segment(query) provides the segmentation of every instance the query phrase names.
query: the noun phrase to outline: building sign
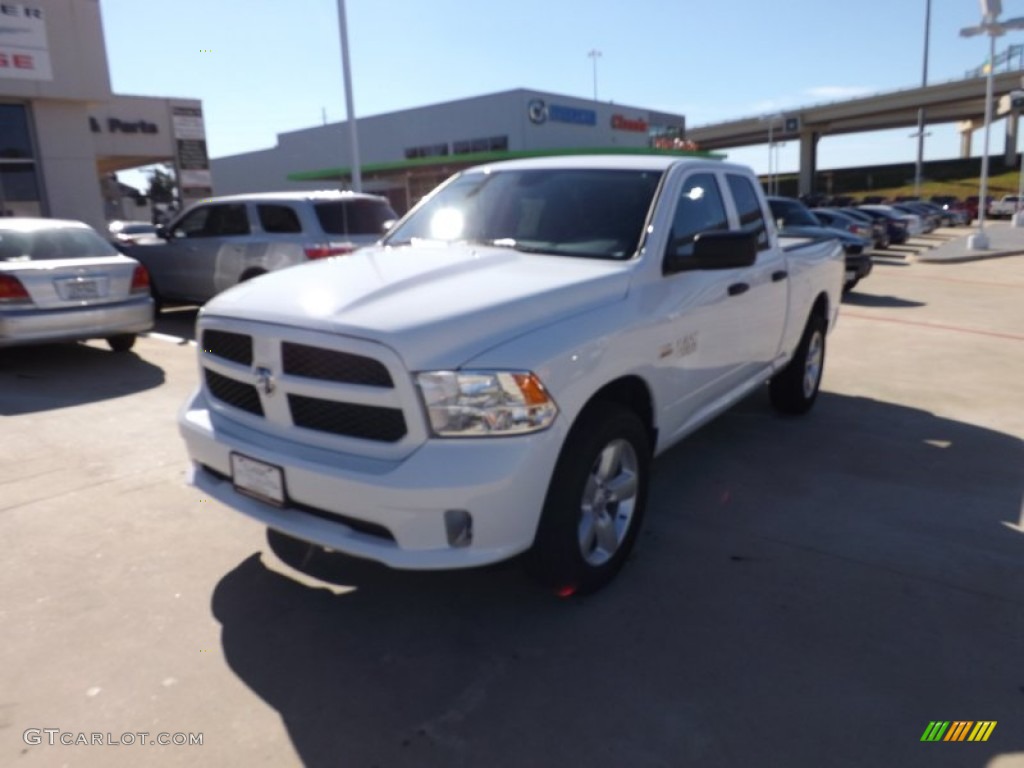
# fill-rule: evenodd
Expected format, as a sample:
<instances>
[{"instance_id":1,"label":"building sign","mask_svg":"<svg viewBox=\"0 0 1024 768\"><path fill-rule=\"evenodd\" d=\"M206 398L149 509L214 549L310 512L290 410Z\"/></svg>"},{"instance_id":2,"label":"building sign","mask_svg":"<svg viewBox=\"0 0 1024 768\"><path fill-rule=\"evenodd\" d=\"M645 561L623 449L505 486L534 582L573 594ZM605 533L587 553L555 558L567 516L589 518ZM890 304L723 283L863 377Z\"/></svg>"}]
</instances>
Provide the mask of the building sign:
<instances>
[{"instance_id":1,"label":"building sign","mask_svg":"<svg viewBox=\"0 0 1024 768\"><path fill-rule=\"evenodd\" d=\"M212 193L212 178L209 168L209 163L201 108L189 107L172 107L172 129L175 141L175 163L182 202L185 206L194 200L210 197Z\"/></svg>"},{"instance_id":2,"label":"building sign","mask_svg":"<svg viewBox=\"0 0 1024 768\"><path fill-rule=\"evenodd\" d=\"M580 125L595 126L597 122L595 110L593 110L554 104L548 105L543 99L532 99L528 105L528 115L531 122L539 125L549 121Z\"/></svg>"},{"instance_id":3,"label":"building sign","mask_svg":"<svg viewBox=\"0 0 1024 768\"><path fill-rule=\"evenodd\" d=\"M160 131L157 125L145 120L126 121L118 118L108 118L106 121L107 127L107 131L111 133L142 134L156 134ZM102 127L100 121L95 118L90 116L89 121L91 131L95 133L102 133Z\"/></svg>"},{"instance_id":4,"label":"building sign","mask_svg":"<svg viewBox=\"0 0 1024 768\"><path fill-rule=\"evenodd\" d=\"M44 18L42 8L29 4L0 2L0 78L30 80L53 80Z\"/></svg>"},{"instance_id":5,"label":"building sign","mask_svg":"<svg viewBox=\"0 0 1024 768\"><path fill-rule=\"evenodd\" d=\"M630 118L620 114L614 114L611 119L611 129L616 130L641 133L647 133L649 127L647 121L641 118Z\"/></svg>"}]
</instances>

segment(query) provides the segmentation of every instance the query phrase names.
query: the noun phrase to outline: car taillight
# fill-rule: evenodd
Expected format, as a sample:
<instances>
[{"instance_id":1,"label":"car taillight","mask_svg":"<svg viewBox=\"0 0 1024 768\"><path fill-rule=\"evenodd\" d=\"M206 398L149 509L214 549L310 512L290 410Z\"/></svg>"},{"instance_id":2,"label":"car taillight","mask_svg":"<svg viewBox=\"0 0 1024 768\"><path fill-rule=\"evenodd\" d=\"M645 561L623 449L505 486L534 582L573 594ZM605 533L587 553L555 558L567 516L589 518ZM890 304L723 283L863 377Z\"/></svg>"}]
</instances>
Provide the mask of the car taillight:
<instances>
[{"instance_id":1,"label":"car taillight","mask_svg":"<svg viewBox=\"0 0 1024 768\"><path fill-rule=\"evenodd\" d=\"M142 266L136 266L133 273L130 289L130 294L138 294L142 293L147 294L150 292L150 282L147 270Z\"/></svg>"},{"instance_id":2,"label":"car taillight","mask_svg":"<svg viewBox=\"0 0 1024 768\"><path fill-rule=\"evenodd\" d=\"M316 244L304 247L305 254L308 259L318 259L341 255L349 254L355 250L355 246L347 244Z\"/></svg>"},{"instance_id":3,"label":"car taillight","mask_svg":"<svg viewBox=\"0 0 1024 768\"><path fill-rule=\"evenodd\" d=\"M0 275L0 304L8 305L32 303L30 296L20 280L13 276L7 275Z\"/></svg>"}]
</instances>

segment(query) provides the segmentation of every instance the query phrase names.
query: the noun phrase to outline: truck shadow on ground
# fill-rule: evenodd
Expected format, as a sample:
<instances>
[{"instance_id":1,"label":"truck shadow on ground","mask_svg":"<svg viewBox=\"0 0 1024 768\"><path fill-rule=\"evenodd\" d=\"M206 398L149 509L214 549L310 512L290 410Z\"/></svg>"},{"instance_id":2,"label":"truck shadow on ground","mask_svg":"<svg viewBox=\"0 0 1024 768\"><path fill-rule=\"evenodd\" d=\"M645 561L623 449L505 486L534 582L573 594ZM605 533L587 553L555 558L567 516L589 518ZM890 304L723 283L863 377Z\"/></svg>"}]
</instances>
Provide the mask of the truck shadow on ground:
<instances>
[{"instance_id":1,"label":"truck shadow on ground","mask_svg":"<svg viewBox=\"0 0 1024 768\"><path fill-rule=\"evenodd\" d=\"M160 312L156 318L154 332L176 337L188 341L195 341L195 324L199 308L194 306L177 306L171 305Z\"/></svg>"},{"instance_id":2,"label":"truck shadow on ground","mask_svg":"<svg viewBox=\"0 0 1024 768\"><path fill-rule=\"evenodd\" d=\"M120 397L160 386L164 381L164 371L132 352L118 354L97 346L71 343L0 349L0 415L13 415L38 412Z\"/></svg>"},{"instance_id":3,"label":"truck shadow on ground","mask_svg":"<svg viewBox=\"0 0 1024 768\"><path fill-rule=\"evenodd\" d=\"M403 573L343 558L311 568L330 583L317 583L285 567L270 552L254 553L221 579L212 596L212 614L222 626L223 655L238 678L279 713L301 760L307 766L628 766L958 765L964 756L922 749L918 741L929 719L967 717L1014 720L1024 702L1024 678L1018 663L1023 633L1024 536L1021 532L1022 441L1009 435L879 401L824 393L812 414L798 420L775 416L760 392L656 460L646 527L633 558L614 585L589 598L562 600L534 587L512 565L449 573ZM972 744L972 765L1024 746L1024 730L1007 728L987 744ZM850 723L869 738L851 738Z\"/></svg>"}]
</instances>

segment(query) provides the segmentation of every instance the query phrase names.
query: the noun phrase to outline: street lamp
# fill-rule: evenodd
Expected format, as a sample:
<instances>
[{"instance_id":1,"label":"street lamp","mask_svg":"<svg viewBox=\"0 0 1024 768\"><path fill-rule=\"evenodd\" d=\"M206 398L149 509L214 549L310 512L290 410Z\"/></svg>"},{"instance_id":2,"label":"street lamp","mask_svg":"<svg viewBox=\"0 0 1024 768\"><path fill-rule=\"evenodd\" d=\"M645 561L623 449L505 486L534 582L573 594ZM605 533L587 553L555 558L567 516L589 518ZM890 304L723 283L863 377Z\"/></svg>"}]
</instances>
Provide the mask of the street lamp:
<instances>
[{"instance_id":1,"label":"street lamp","mask_svg":"<svg viewBox=\"0 0 1024 768\"><path fill-rule=\"evenodd\" d=\"M596 103L598 97L597 78L597 59L602 56L602 51L595 49L593 49L588 52L587 56L592 59L593 65L593 98Z\"/></svg>"},{"instance_id":2,"label":"street lamp","mask_svg":"<svg viewBox=\"0 0 1024 768\"><path fill-rule=\"evenodd\" d=\"M925 111L922 106L918 111L917 133L912 135L917 137L917 151L915 169L915 197L920 197L920 191L922 180L924 145L924 138L928 135L925 131ZM925 31L922 77L922 88L927 87L928 69L928 60L930 29L931 0L926 0Z\"/></svg>"},{"instance_id":3,"label":"street lamp","mask_svg":"<svg viewBox=\"0 0 1024 768\"><path fill-rule=\"evenodd\" d=\"M990 43L989 62L986 84L986 94L984 124L985 129L981 173L979 204L979 221L978 232L968 238L968 248L972 250L988 250L989 240L984 231L985 215L987 206L990 127L992 116L993 87L995 48L995 38L1001 36L1010 30L1024 29L1024 17L1019 17L1000 22L996 20L1001 11L1001 0L981 0L982 20L980 25L961 29L959 35L966 38L981 34L988 34Z\"/></svg>"},{"instance_id":4,"label":"street lamp","mask_svg":"<svg viewBox=\"0 0 1024 768\"><path fill-rule=\"evenodd\" d=\"M347 118L349 127L352 185L353 191L362 192L362 185L358 139L358 135L354 113L348 44L347 25L345 9L345 0L338 0L338 18L341 47Z\"/></svg>"}]
</instances>

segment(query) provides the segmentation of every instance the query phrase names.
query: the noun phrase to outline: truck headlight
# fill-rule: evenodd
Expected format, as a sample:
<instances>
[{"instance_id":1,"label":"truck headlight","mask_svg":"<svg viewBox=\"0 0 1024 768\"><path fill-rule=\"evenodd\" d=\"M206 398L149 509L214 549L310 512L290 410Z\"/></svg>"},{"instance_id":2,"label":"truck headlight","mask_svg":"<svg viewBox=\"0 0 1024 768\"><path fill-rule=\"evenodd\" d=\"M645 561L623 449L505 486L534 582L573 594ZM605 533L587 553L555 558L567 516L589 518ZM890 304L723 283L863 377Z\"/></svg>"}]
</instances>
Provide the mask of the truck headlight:
<instances>
[{"instance_id":1,"label":"truck headlight","mask_svg":"<svg viewBox=\"0 0 1024 768\"><path fill-rule=\"evenodd\" d=\"M557 415L557 407L536 375L530 372L507 371L434 371L417 374L417 382L429 415L431 429L435 435L446 437L468 437L523 434L548 428Z\"/></svg>"}]
</instances>

